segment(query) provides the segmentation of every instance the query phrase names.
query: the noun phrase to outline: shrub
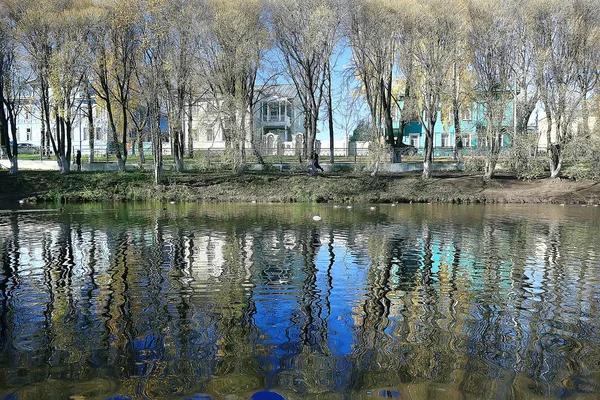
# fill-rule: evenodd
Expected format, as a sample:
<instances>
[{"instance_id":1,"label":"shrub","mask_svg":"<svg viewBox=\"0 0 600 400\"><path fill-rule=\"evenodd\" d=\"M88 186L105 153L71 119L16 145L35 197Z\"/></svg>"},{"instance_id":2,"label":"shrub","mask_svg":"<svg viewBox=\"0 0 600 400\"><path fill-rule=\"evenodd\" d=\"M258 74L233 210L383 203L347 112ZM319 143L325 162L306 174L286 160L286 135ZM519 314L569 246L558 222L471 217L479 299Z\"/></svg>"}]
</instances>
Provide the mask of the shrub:
<instances>
[{"instance_id":1,"label":"shrub","mask_svg":"<svg viewBox=\"0 0 600 400\"><path fill-rule=\"evenodd\" d=\"M538 178L543 175L548 165L548 160L545 153L541 154L536 151L538 138L536 134L521 134L514 137L511 147L508 148L506 154L506 164L507 168L514 172L518 178L529 180Z\"/></svg>"},{"instance_id":2,"label":"shrub","mask_svg":"<svg viewBox=\"0 0 600 400\"><path fill-rule=\"evenodd\" d=\"M463 159L464 167L465 171L470 172L483 172L485 168L486 162L486 158L483 156L464 156Z\"/></svg>"},{"instance_id":3,"label":"shrub","mask_svg":"<svg viewBox=\"0 0 600 400\"><path fill-rule=\"evenodd\" d=\"M570 142L565 145L563 156L563 160L565 167L563 170L563 175L575 179L589 179L600 180L600 139L596 138L592 138L574 137Z\"/></svg>"}]
</instances>

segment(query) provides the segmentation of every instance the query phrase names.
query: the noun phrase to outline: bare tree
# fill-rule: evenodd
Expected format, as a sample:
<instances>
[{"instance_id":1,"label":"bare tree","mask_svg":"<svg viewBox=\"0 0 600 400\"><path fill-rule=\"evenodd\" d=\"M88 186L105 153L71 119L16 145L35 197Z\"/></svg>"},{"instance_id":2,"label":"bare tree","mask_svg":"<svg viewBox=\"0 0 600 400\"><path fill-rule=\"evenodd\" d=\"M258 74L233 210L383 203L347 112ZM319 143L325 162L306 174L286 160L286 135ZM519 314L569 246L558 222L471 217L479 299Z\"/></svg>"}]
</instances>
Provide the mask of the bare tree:
<instances>
[{"instance_id":1,"label":"bare tree","mask_svg":"<svg viewBox=\"0 0 600 400\"><path fill-rule=\"evenodd\" d=\"M535 84L535 75L534 32L532 24L528 17L528 0L515 0L508 3L509 8L508 10L510 17L514 22L514 39L513 64L512 70L514 98L513 111L513 130L515 135L519 134L523 135L527 133L527 128L529 120L539 100L539 92L538 88Z\"/></svg>"},{"instance_id":2,"label":"bare tree","mask_svg":"<svg viewBox=\"0 0 600 400\"><path fill-rule=\"evenodd\" d=\"M91 35L90 41L95 60L94 70L95 74L94 89L98 97L103 101L108 117L108 121L118 165L120 171L124 171L128 155L129 116L128 112L140 43L138 12L135 2L130 2L126 0L119 0L112 3L105 3L105 8L99 12L103 13L102 22ZM120 130L117 126L119 119L121 123Z\"/></svg>"},{"instance_id":3,"label":"bare tree","mask_svg":"<svg viewBox=\"0 0 600 400\"><path fill-rule=\"evenodd\" d=\"M159 185L163 179L163 134L161 128L161 121L163 114L162 83L163 79L165 56L169 42L166 38L167 29L162 18L169 5L167 1L158 1L147 5L139 2L140 10L144 10L142 21L140 25L142 43L141 48L142 52L136 71L136 79L139 90L139 97L148 114L148 124L152 145L154 184Z\"/></svg>"},{"instance_id":4,"label":"bare tree","mask_svg":"<svg viewBox=\"0 0 600 400\"><path fill-rule=\"evenodd\" d=\"M570 2L554 1L532 1L530 14L535 33L536 82L545 111L548 123L546 134L548 146L550 173L552 178L558 177L562 168L564 147L572 137L572 122L582 102L586 97L594 82L587 73L590 65L587 61L590 44L595 42L592 35L597 35L597 6L595 2L583 0ZM553 129L555 133L554 141L552 137Z\"/></svg>"},{"instance_id":5,"label":"bare tree","mask_svg":"<svg viewBox=\"0 0 600 400\"><path fill-rule=\"evenodd\" d=\"M23 68L18 67L21 63L19 49L15 36L16 32L15 21L8 16L4 10L0 10L0 140L10 162L9 174L16 174L18 170L18 141L16 124L18 116L22 108L22 95L27 83L24 74Z\"/></svg>"},{"instance_id":6,"label":"bare tree","mask_svg":"<svg viewBox=\"0 0 600 400\"><path fill-rule=\"evenodd\" d=\"M52 0L44 0L36 1L30 0L21 2L5 0L3 5L17 25L20 34L19 39L27 54L29 66L35 77L40 103L42 126L42 131L46 140L42 145L42 152L49 151L50 138L52 137L51 110L50 83L50 60L55 47L52 35L52 22L58 11Z\"/></svg>"},{"instance_id":7,"label":"bare tree","mask_svg":"<svg viewBox=\"0 0 600 400\"><path fill-rule=\"evenodd\" d=\"M180 172L184 170L185 134L184 129L185 107L188 100L191 87L194 61L197 51L199 27L203 18L202 12L204 9L199 1L176 0L168 2L162 9L164 14L160 16L163 25L159 25L164 33L161 38L166 44L162 47L161 64L161 81L167 106L175 169Z\"/></svg>"},{"instance_id":8,"label":"bare tree","mask_svg":"<svg viewBox=\"0 0 600 400\"><path fill-rule=\"evenodd\" d=\"M259 69L271 42L265 19L264 4L262 0L256 0L241 2L230 0L226 1L209 1L209 28L206 33L202 49L205 68L203 74L217 112L217 118L223 132L227 147L231 151L234 171L242 172L246 159L246 143L249 138L252 143L254 137L253 130L254 107L256 102L256 82Z\"/></svg>"},{"instance_id":9,"label":"bare tree","mask_svg":"<svg viewBox=\"0 0 600 400\"><path fill-rule=\"evenodd\" d=\"M300 2L293 0L270 0L271 24L275 39L276 46L281 54L285 70L295 86L303 108L305 129L305 139L303 143L303 156L312 162L314 155L314 151L319 113L323 98L326 79L326 66L330 61L338 32L339 20L338 5L335 0L308 0Z\"/></svg>"},{"instance_id":10,"label":"bare tree","mask_svg":"<svg viewBox=\"0 0 600 400\"><path fill-rule=\"evenodd\" d=\"M506 9L502 5L502 1L498 0L493 2L480 0L471 0L468 7L470 19L469 34L469 40L472 56L472 66L476 76L476 88L479 104L483 109L485 120L484 124L481 128L485 132L480 137L488 148L484 177L488 179L493 177L502 142L502 133L506 131L505 124L507 106L512 99L511 82L512 65L514 44L514 25Z\"/></svg>"},{"instance_id":11,"label":"bare tree","mask_svg":"<svg viewBox=\"0 0 600 400\"><path fill-rule=\"evenodd\" d=\"M49 81L53 100L55 123L55 133L50 139L62 173L66 174L70 172L72 145L72 132L74 122L78 115L83 102L81 92L86 74L86 66L85 52L81 51L81 40L84 21L84 9L66 9L59 17L69 21L54 31L56 47L50 60L51 73Z\"/></svg>"},{"instance_id":12,"label":"bare tree","mask_svg":"<svg viewBox=\"0 0 600 400\"><path fill-rule=\"evenodd\" d=\"M405 42L411 44L413 59L404 60L405 65L410 62L414 71L411 84L416 90L415 96L422 105L422 112L419 116L425 132L425 149L423 169L423 178L431 178L433 163L434 130L438 117L443 92L447 90L449 85L448 74L452 66L455 44L459 37L459 33L463 26L464 16L464 11L461 3L457 1L435 0L421 0L407 17L404 24L406 33L412 35L413 39Z\"/></svg>"},{"instance_id":13,"label":"bare tree","mask_svg":"<svg viewBox=\"0 0 600 400\"><path fill-rule=\"evenodd\" d=\"M350 16L346 33L352 53L351 60L355 75L359 78L366 101L369 107L373 127L377 136L375 140L384 142L390 147L394 147L398 144L394 137L392 112L394 103L393 94L393 88L394 64L398 56L398 43L400 39L401 19L401 10L399 4L383 0L355 0L350 8L353 10ZM399 157L392 157L393 162L397 161ZM399 144L402 136L399 132Z\"/></svg>"}]
</instances>

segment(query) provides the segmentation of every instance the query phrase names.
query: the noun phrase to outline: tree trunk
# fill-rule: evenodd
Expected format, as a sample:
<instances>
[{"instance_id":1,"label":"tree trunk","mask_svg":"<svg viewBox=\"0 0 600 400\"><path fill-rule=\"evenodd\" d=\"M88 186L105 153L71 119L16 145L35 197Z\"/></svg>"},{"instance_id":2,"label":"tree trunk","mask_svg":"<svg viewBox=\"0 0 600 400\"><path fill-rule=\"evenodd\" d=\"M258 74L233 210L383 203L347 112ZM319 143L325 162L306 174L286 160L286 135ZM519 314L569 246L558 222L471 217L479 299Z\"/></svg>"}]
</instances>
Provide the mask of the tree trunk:
<instances>
[{"instance_id":1,"label":"tree trunk","mask_svg":"<svg viewBox=\"0 0 600 400\"><path fill-rule=\"evenodd\" d=\"M334 162L334 131L332 103L332 96L331 87L332 83L331 74L331 66L328 61L327 66L327 94L328 116L329 137L330 141L330 162L333 166Z\"/></svg>"},{"instance_id":2,"label":"tree trunk","mask_svg":"<svg viewBox=\"0 0 600 400\"><path fill-rule=\"evenodd\" d=\"M91 89L89 83L86 92L87 110L88 110L87 114L88 118L88 135L89 135L88 139L89 143L89 164L94 162L95 133L94 122L92 102L90 93Z\"/></svg>"},{"instance_id":3,"label":"tree trunk","mask_svg":"<svg viewBox=\"0 0 600 400\"><path fill-rule=\"evenodd\" d=\"M176 126L173 130L173 147L174 151L173 155L175 168L177 172L183 172L183 158L181 142L181 126Z\"/></svg>"},{"instance_id":4,"label":"tree trunk","mask_svg":"<svg viewBox=\"0 0 600 400\"><path fill-rule=\"evenodd\" d=\"M115 153L116 154L118 167L120 172L124 172L125 161L123 159L120 147L118 135L114 119L113 112L111 104L110 99L105 99L107 113L108 115L108 120L112 135L112 139ZM107 141L107 147L108 145L108 139Z\"/></svg>"},{"instance_id":5,"label":"tree trunk","mask_svg":"<svg viewBox=\"0 0 600 400\"><path fill-rule=\"evenodd\" d=\"M251 138L251 142L252 150L257 160L260 165L264 165L264 161L260 149L260 144L255 131L254 119L255 109L253 103L250 106L250 117L249 126Z\"/></svg>"},{"instance_id":6,"label":"tree trunk","mask_svg":"<svg viewBox=\"0 0 600 400\"><path fill-rule=\"evenodd\" d=\"M587 98L587 94L583 94L581 109L582 113L582 130L583 128L582 136L586 139L590 137L589 118L589 107Z\"/></svg>"},{"instance_id":7,"label":"tree trunk","mask_svg":"<svg viewBox=\"0 0 600 400\"><path fill-rule=\"evenodd\" d=\"M145 162L145 158L143 142L144 137L143 136L143 129L138 129L137 132L138 149L139 159L139 164L140 170L142 169L143 165Z\"/></svg>"},{"instance_id":8,"label":"tree trunk","mask_svg":"<svg viewBox=\"0 0 600 400\"><path fill-rule=\"evenodd\" d=\"M463 147L462 136L460 121L460 74L457 67L457 65L455 62L453 67L454 79L454 87L453 110L453 119L455 135L454 158L457 162L462 163L462 151Z\"/></svg>"},{"instance_id":9,"label":"tree trunk","mask_svg":"<svg viewBox=\"0 0 600 400\"><path fill-rule=\"evenodd\" d=\"M60 160L60 174L62 175L66 175L70 173L70 164L66 156L67 155L61 155L57 158Z\"/></svg>"},{"instance_id":10,"label":"tree trunk","mask_svg":"<svg viewBox=\"0 0 600 400\"><path fill-rule=\"evenodd\" d=\"M155 105L154 103L151 118L151 135L153 152L154 168L154 184L157 185L161 183L163 178L163 171L162 148L162 141L160 129L160 117L158 101L157 100Z\"/></svg>"},{"instance_id":11,"label":"tree trunk","mask_svg":"<svg viewBox=\"0 0 600 400\"><path fill-rule=\"evenodd\" d=\"M40 161L42 160L46 152L45 141L46 141L45 126L43 115L43 107L41 113L42 117L40 123L41 128L40 133Z\"/></svg>"},{"instance_id":12,"label":"tree trunk","mask_svg":"<svg viewBox=\"0 0 600 400\"><path fill-rule=\"evenodd\" d=\"M316 133L318 120L318 115L317 111L313 109L311 111L309 123L309 131L308 136L306 142L306 147L309 164L311 166L314 158L315 148Z\"/></svg>"},{"instance_id":13,"label":"tree trunk","mask_svg":"<svg viewBox=\"0 0 600 400\"><path fill-rule=\"evenodd\" d=\"M550 177L554 179L559 177L561 171L562 163L562 149L560 145L556 145L552 144L550 147L550 173L551 173Z\"/></svg>"},{"instance_id":14,"label":"tree trunk","mask_svg":"<svg viewBox=\"0 0 600 400\"><path fill-rule=\"evenodd\" d=\"M334 133L333 114L331 106L331 102L328 108L329 135L330 141L330 162L333 166L334 162L334 150L335 152L334 143ZM329 87L329 101L331 101L331 90Z\"/></svg>"},{"instance_id":15,"label":"tree trunk","mask_svg":"<svg viewBox=\"0 0 600 400\"><path fill-rule=\"evenodd\" d=\"M173 144L173 155L175 168L177 172L183 172L184 156L184 151L183 124L183 101L179 99L178 95L177 104L175 104L174 121L172 132Z\"/></svg>"},{"instance_id":16,"label":"tree trunk","mask_svg":"<svg viewBox=\"0 0 600 400\"><path fill-rule=\"evenodd\" d=\"M494 154L492 154L486 159L486 163L484 173L484 179L488 180L493 178L495 169L497 162L498 156Z\"/></svg>"},{"instance_id":17,"label":"tree trunk","mask_svg":"<svg viewBox=\"0 0 600 400\"><path fill-rule=\"evenodd\" d=\"M433 163L433 152L434 130L435 125L437 118L437 109L438 108L434 107L433 115L429 115L428 125L425 130L426 131L425 144L424 155L423 174L423 178L429 179L432 175Z\"/></svg>"},{"instance_id":18,"label":"tree trunk","mask_svg":"<svg viewBox=\"0 0 600 400\"><path fill-rule=\"evenodd\" d=\"M192 113L193 111L193 107L191 99L191 97L188 106L187 124L188 142L188 156L191 158L195 157L194 156L193 141L193 127L192 129L193 117Z\"/></svg>"},{"instance_id":19,"label":"tree trunk","mask_svg":"<svg viewBox=\"0 0 600 400\"><path fill-rule=\"evenodd\" d=\"M9 174L12 175L16 175L18 171L18 158L17 156L13 156L11 157L10 158L10 165Z\"/></svg>"},{"instance_id":20,"label":"tree trunk","mask_svg":"<svg viewBox=\"0 0 600 400\"><path fill-rule=\"evenodd\" d=\"M123 122L122 127L122 145L123 149L122 150L123 154L122 159L122 166L119 162L119 171L125 171L125 166L128 156L127 141L128 127L127 106L126 108L127 101L123 100L121 104L121 110Z\"/></svg>"}]
</instances>

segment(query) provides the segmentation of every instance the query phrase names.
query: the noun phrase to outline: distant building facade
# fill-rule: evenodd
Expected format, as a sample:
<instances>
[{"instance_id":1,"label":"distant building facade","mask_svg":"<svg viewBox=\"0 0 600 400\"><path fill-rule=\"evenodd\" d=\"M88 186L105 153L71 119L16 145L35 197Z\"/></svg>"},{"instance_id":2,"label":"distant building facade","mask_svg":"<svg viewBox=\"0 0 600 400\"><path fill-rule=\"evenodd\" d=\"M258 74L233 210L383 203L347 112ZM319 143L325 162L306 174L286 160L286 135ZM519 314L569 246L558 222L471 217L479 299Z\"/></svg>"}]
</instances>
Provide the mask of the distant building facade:
<instances>
[{"instance_id":1,"label":"distant building facade","mask_svg":"<svg viewBox=\"0 0 600 400\"><path fill-rule=\"evenodd\" d=\"M256 95L257 101L254 107L254 115L248 115L246 122L246 147L250 148L253 142L258 145L262 153L267 155L294 154L297 148L301 148L304 138L304 116L294 85L273 85L258 88ZM224 150L227 144L224 132L224 123L223 116L228 115L229 110L224 109L225 105L223 101L213 98L202 98L191 106L191 121L192 143L195 150ZM190 131L187 120L186 119L184 128L187 136ZM255 140L253 141L251 135L255 135Z\"/></svg>"}]
</instances>

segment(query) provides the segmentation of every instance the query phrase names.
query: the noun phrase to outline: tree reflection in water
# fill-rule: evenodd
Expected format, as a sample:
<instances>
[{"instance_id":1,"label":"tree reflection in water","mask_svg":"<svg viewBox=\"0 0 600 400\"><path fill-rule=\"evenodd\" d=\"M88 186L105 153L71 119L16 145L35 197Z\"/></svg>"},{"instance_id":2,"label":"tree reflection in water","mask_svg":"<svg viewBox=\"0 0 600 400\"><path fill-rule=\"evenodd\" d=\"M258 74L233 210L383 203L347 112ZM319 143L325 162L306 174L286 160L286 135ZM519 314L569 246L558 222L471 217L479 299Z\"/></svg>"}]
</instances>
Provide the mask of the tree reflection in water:
<instances>
[{"instance_id":1,"label":"tree reflection in water","mask_svg":"<svg viewBox=\"0 0 600 400\"><path fill-rule=\"evenodd\" d=\"M556 208L493 207L417 205L381 208L374 214L355 206L351 211L329 207L319 209L320 222L312 221L313 206L244 206L210 205L163 209L125 206L110 210L92 206L75 207L64 212L0 212L0 397L14 392L24 398L61 398L65 396L184 398L203 392L217 398L230 395L244 398L260 390L275 390L287 397L403 395L407 398L431 398L442 392L451 398L476 397L521 398L600 395L597 371L600 361L599 312L598 308L600 260L596 247L600 214L595 210Z\"/></svg>"}]
</instances>

